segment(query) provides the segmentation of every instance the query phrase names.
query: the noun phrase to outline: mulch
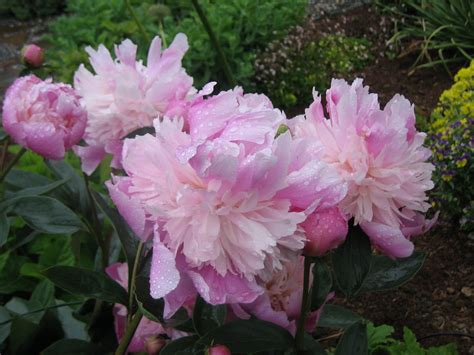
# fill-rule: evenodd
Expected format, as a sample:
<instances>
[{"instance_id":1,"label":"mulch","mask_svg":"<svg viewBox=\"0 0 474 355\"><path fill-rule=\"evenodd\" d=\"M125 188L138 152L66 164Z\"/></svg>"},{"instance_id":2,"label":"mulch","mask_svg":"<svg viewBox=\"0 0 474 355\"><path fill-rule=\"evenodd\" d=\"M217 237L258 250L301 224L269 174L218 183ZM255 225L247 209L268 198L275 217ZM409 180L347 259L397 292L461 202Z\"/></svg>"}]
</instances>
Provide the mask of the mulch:
<instances>
[{"instance_id":1,"label":"mulch","mask_svg":"<svg viewBox=\"0 0 474 355\"><path fill-rule=\"evenodd\" d=\"M417 336L424 346L442 345L451 342L456 343L460 354L474 354L474 342L472 338L450 335L445 333L462 333L474 335L474 243L456 229L440 226L415 240L417 250L424 251L427 255L424 266L417 276L399 289L383 292L364 294L349 301L336 297L336 303L343 304L376 324L389 324L395 327L397 337L402 337L403 326L408 326ZM393 28L392 20L370 6L363 6L335 15L325 16L318 20L311 20L317 36L326 33L339 33L354 37L365 37L373 43L372 52L374 59L371 65L345 78L349 81L356 77L362 77L365 84L370 86L370 91L378 93L382 106L396 93L402 94L414 103L418 114L429 115L437 103L441 93L452 85L452 75L442 67L417 70L411 74L415 55L408 55L403 58L388 55L387 43ZM304 108L298 107L288 111L292 114L303 114ZM457 68L452 68L454 74Z\"/></svg>"}]
</instances>

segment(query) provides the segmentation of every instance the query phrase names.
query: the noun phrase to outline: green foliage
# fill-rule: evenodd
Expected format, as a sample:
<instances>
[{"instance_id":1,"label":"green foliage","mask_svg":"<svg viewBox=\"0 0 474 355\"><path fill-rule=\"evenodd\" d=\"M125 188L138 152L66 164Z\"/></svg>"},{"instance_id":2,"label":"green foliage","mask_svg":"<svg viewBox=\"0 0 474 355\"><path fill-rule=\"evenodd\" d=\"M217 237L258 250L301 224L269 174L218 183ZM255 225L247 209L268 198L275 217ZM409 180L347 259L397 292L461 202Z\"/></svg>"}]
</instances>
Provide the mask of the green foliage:
<instances>
[{"instance_id":1,"label":"green foliage","mask_svg":"<svg viewBox=\"0 0 474 355\"><path fill-rule=\"evenodd\" d=\"M474 143L473 139L474 133L474 60L469 67L461 69L456 76L454 85L441 95L438 106L433 112L430 127L429 144L433 152L432 160L436 167L434 174L435 189L432 193L434 199L435 207L439 208L446 218L460 223L463 230L471 233L474 229L474 209L473 205L474 195L474 167L473 163Z\"/></svg>"},{"instance_id":2,"label":"green foliage","mask_svg":"<svg viewBox=\"0 0 474 355\"><path fill-rule=\"evenodd\" d=\"M411 41L411 45L416 44L415 48L420 52L414 66L423 67L456 62L465 62L471 60L474 54L474 3L470 0L401 0L394 6L383 6L400 18L399 29L392 38L390 42ZM418 65L423 62L427 63Z\"/></svg>"},{"instance_id":3,"label":"green foliage","mask_svg":"<svg viewBox=\"0 0 474 355\"><path fill-rule=\"evenodd\" d=\"M145 42L142 34L128 12L123 0L70 0L67 5L67 15L57 18L50 26L50 34L46 37L51 47L46 51L47 70L46 74L53 75L59 80L71 82L74 72L81 63L86 63L88 57L83 48L88 45L95 48L102 43L111 50L114 43L119 43L125 38L130 38L139 45L139 57L144 60L149 43ZM205 0L200 3L217 36L232 71L239 84L251 88L254 74L253 63L256 51L263 48L271 39L283 37L286 29L300 22L305 14L306 1L239 0L226 2ZM188 2L164 2L169 6L165 12L164 6L158 7L153 0L140 1L131 1L134 11L150 38L157 34L165 34L165 41L168 45L177 33L182 32L189 36L190 50L184 58L184 66L194 79L197 88L211 80L223 81L222 71L218 63L216 54L197 14Z\"/></svg>"},{"instance_id":4,"label":"green foliage","mask_svg":"<svg viewBox=\"0 0 474 355\"><path fill-rule=\"evenodd\" d=\"M267 94L277 107L284 107L308 105L312 100L312 87L321 92L328 87L331 77L345 75L368 64L371 58L369 50L370 42L365 39L352 38L340 35L327 35L319 39L306 38L307 34L301 31L286 37L283 41L270 43L266 50L260 54L256 61L256 77L259 89Z\"/></svg>"},{"instance_id":5,"label":"green foliage","mask_svg":"<svg viewBox=\"0 0 474 355\"><path fill-rule=\"evenodd\" d=\"M59 13L64 7L66 0L0 0L0 17L8 17L12 16L19 20L28 20L32 18L50 16Z\"/></svg>"},{"instance_id":6,"label":"green foliage","mask_svg":"<svg viewBox=\"0 0 474 355\"><path fill-rule=\"evenodd\" d=\"M455 344L449 344L437 347L423 348L418 342L414 333L409 328L405 327L403 329L403 340L397 340L392 337L394 331L393 327L387 325L375 326L369 322L367 325L367 331L369 354L378 355L376 354L399 355L454 355L458 354Z\"/></svg>"}]
</instances>

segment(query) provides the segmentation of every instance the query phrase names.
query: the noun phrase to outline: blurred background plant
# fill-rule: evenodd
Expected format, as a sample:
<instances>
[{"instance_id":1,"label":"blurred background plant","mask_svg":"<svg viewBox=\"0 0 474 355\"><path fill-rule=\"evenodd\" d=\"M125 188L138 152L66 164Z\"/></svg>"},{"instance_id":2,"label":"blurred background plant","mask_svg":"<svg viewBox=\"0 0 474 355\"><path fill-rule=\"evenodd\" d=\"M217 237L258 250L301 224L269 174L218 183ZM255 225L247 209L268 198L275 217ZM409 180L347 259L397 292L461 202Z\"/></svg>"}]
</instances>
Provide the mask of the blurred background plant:
<instances>
[{"instance_id":1,"label":"blurred background plant","mask_svg":"<svg viewBox=\"0 0 474 355\"><path fill-rule=\"evenodd\" d=\"M451 88L442 93L437 108L433 111L429 125L429 144L433 151L433 161L436 167L434 174L435 188L432 193L436 206L447 219L459 224L462 230L472 233L474 229L474 169L473 164L474 142L474 60L469 67L461 69L455 76L455 82Z\"/></svg>"},{"instance_id":2,"label":"blurred background plant","mask_svg":"<svg viewBox=\"0 0 474 355\"><path fill-rule=\"evenodd\" d=\"M33 18L51 16L60 13L64 8L66 4L66 0L0 0L0 17L8 18L13 17L19 20L29 20Z\"/></svg>"},{"instance_id":3,"label":"blurred background plant","mask_svg":"<svg viewBox=\"0 0 474 355\"><path fill-rule=\"evenodd\" d=\"M395 43L403 48L400 57L416 52L418 55L413 65L416 68L428 67L443 64L449 72L448 66L453 63L466 63L474 57L474 2L470 0L398 0L394 1L378 0L378 5L397 19L394 36L390 39L390 43Z\"/></svg>"}]
</instances>

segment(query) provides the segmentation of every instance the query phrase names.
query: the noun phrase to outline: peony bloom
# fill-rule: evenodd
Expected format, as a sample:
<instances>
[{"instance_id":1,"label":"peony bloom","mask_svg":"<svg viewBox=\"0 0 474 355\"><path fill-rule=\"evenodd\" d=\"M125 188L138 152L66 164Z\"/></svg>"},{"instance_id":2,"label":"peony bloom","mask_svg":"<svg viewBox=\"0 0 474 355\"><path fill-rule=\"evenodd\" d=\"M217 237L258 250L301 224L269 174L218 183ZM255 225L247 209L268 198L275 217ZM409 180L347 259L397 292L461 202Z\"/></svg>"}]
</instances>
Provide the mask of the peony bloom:
<instances>
[{"instance_id":1,"label":"peony bloom","mask_svg":"<svg viewBox=\"0 0 474 355\"><path fill-rule=\"evenodd\" d=\"M288 330L294 337L296 332L297 324L300 315L302 298L304 273L304 257L300 256L297 260L285 263L283 268L274 272L270 279L263 282L264 293L251 303L245 304L231 305L233 311L236 316L243 319L248 319L253 316L259 319L274 323ZM323 307L310 313L306 319L305 328L306 332L312 332L315 328ZM328 296L327 300L331 299L334 295L332 293ZM311 273L310 286L312 283L312 275Z\"/></svg>"},{"instance_id":2,"label":"peony bloom","mask_svg":"<svg viewBox=\"0 0 474 355\"><path fill-rule=\"evenodd\" d=\"M43 49L40 47L34 44L29 44L25 46L24 46L21 52L21 61L24 63L33 67L39 67L43 64L44 58Z\"/></svg>"},{"instance_id":3,"label":"peony bloom","mask_svg":"<svg viewBox=\"0 0 474 355\"><path fill-rule=\"evenodd\" d=\"M229 348L224 345L214 345L207 350L207 355L231 355L231 350L230 352Z\"/></svg>"},{"instance_id":4,"label":"peony bloom","mask_svg":"<svg viewBox=\"0 0 474 355\"><path fill-rule=\"evenodd\" d=\"M423 144L426 134L416 132L414 106L402 96L396 95L381 111L376 94L369 94L368 87L363 87L361 79L357 79L350 85L343 80L333 80L331 86L326 95L329 120L325 118L320 98L315 92L314 101L306 111L306 117L296 117L290 124L295 137L312 137L324 146L324 161L337 168L340 174L349 185L349 192L339 206L347 216L354 217L354 224L360 224L374 246L391 257L406 257L412 254L413 245L409 238L432 225L433 221L425 221L422 214L428 210L426 191L433 187L431 176L434 166L427 162L431 152Z\"/></svg>"},{"instance_id":5,"label":"peony bloom","mask_svg":"<svg viewBox=\"0 0 474 355\"><path fill-rule=\"evenodd\" d=\"M142 318L128 348L128 352L140 352L147 351L158 348L159 345L163 346L161 339L157 337L160 335L165 335L172 339L176 339L187 335L187 333L176 330L172 328L166 328L161 325L146 318ZM126 263L116 263L107 267L106 271L108 275L126 289L128 288L128 267ZM115 322L115 332L119 342L125 332L127 324L127 310L125 306L120 304L115 304L113 310Z\"/></svg>"},{"instance_id":6,"label":"peony bloom","mask_svg":"<svg viewBox=\"0 0 474 355\"><path fill-rule=\"evenodd\" d=\"M178 34L168 48L162 51L160 37L154 37L149 50L146 67L142 62L136 60L137 45L127 39L114 48L117 60L113 60L108 50L102 44L96 51L89 47L85 48L90 56L90 62L96 73L91 73L81 64L74 77L74 85L81 96L89 115L84 139L88 146L78 146L75 151L81 156L83 170L88 174L92 173L107 153L113 155L112 167L121 168L120 160L122 140L126 135L140 128L152 127L154 118L161 118L165 115L172 116L181 116L192 98L197 99L196 91L192 86L193 80L182 67L181 61L188 48L187 37L183 34ZM213 87L206 86L205 92L209 94Z\"/></svg>"},{"instance_id":7,"label":"peony bloom","mask_svg":"<svg viewBox=\"0 0 474 355\"><path fill-rule=\"evenodd\" d=\"M320 211L315 211L301 224L306 236L306 242L304 250L304 255L320 257L330 250L336 248L345 241L348 231L348 223L347 219L337 206Z\"/></svg>"},{"instance_id":8,"label":"peony bloom","mask_svg":"<svg viewBox=\"0 0 474 355\"><path fill-rule=\"evenodd\" d=\"M253 302L263 291L256 280L282 267L282 263L300 253L304 245L304 235L298 225L305 220L306 214L318 208L329 208L340 202L346 193L346 187L334 169L314 158L321 151L306 139L292 139L288 132L275 138L278 128L285 118L281 112L273 108L269 100L263 95L245 94L238 88L209 98L192 106L188 113L189 133L183 131L183 119L155 120L156 137L149 134L125 140L122 159L126 176L116 176L108 185L111 196L121 213L136 233L146 240L153 230L153 253L150 287L152 296L156 298L165 297L165 317L171 316L187 298L198 292L208 303L215 304Z\"/></svg>"},{"instance_id":9,"label":"peony bloom","mask_svg":"<svg viewBox=\"0 0 474 355\"><path fill-rule=\"evenodd\" d=\"M81 140L86 126L87 115L72 87L61 83L53 83L50 79L43 81L34 75L30 75L16 79L7 91L3 106L3 126L6 132L19 144L47 158L59 160L63 158L66 151Z\"/></svg>"}]
</instances>

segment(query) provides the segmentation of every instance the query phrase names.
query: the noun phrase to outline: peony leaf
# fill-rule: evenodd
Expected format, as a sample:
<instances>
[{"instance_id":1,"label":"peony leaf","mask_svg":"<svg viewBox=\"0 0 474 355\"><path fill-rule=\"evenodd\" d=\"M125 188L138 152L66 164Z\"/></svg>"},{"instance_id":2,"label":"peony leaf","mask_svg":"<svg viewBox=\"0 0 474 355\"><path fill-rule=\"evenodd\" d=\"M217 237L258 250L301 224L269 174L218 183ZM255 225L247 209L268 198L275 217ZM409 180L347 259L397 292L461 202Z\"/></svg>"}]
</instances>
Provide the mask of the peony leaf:
<instances>
[{"instance_id":1,"label":"peony leaf","mask_svg":"<svg viewBox=\"0 0 474 355\"><path fill-rule=\"evenodd\" d=\"M194 327L199 335L203 336L214 329L224 324L226 318L227 312L226 313L227 305L218 305L214 306L207 303L201 298L203 297L198 297L195 304L193 316L193 321Z\"/></svg>"},{"instance_id":2,"label":"peony leaf","mask_svg":"<svg viewBox=\"0 0 474 355\"><path fill-rule=\"evenodd\" d=\"M313 270L313 277L314 277L312 293L311 294L311 311L319 309L324 303L332 287L332 278L331 273L328 267L323 260L317 258L314 265Z\"/></svg>"},{"instance_id":3,"label":"peony leaf","mask_svg":"<svg viewBox=\"0 0 474 355\"><path fill-rule=\"evenodd\" d=\"M368 354L368 342L367 338L366 325L361 322L356 322L347 329L339 342L336 349L335 355L343 355L347 354L358 355L364 355Z\"/></svg>"},{"instance_id":4,"label":"peony leaf","mask_svg":"<svg viewBox=\"0 0 474 355\"><path fill-rule=\"evenodd\" d=\"M336 328L345 328L361 320L361 317L355 313L343 307L330 304L326 304L323 308L318 324L319 327Z\"/></svg>"}]
</instances>

